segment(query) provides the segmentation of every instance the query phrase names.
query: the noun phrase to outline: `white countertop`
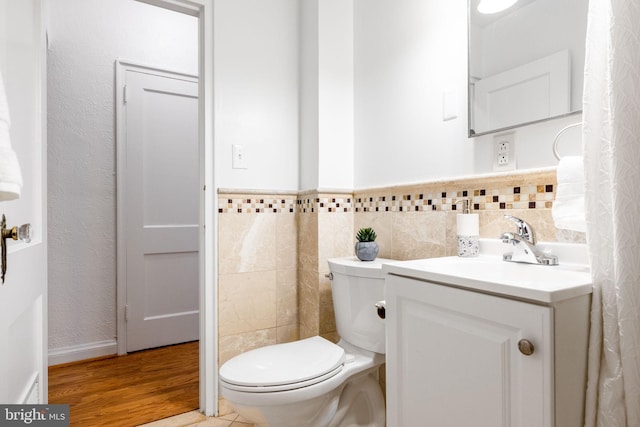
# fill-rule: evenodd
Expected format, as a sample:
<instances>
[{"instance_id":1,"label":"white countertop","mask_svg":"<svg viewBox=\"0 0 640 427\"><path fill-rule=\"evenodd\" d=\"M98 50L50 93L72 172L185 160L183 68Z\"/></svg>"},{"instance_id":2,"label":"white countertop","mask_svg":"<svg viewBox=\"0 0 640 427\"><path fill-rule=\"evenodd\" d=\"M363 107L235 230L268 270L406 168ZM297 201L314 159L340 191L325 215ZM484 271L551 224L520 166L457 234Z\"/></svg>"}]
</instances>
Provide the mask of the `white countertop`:
<instances>
[{"instance_id":1,"label":"white countertop","mask_svg":"<svg viewBox=\"0 0 640 427\"><path fill-rule=\"evenodd\" d=\"M592 293L592 280L586 257L586 249L584 245L566 244L543 244L539 245L559 256L560 265L552 266L517 263L503 261L500 242L487 239L481 242L481 254L477 257L447 257L394 262L382 265L385 273L460 287L507 297L529 300L548 304Z\"/></svg>"}]
</instances>

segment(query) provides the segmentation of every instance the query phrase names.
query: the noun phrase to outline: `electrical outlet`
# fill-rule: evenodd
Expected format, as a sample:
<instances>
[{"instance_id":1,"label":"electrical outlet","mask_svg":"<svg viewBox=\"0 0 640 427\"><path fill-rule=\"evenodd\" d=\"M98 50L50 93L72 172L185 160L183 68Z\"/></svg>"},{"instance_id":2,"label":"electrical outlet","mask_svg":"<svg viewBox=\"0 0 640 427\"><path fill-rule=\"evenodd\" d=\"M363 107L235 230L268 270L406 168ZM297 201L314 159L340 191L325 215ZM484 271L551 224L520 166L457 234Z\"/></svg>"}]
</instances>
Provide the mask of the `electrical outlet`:
<instances>
[{"instance_id":1,"label":"electrical outlet","mask_svg":"<svg viewBox=\"0 0 640 427\"><path fill-rule=\"evenodd\" d=\"M500 139L500 142L497 143L497 154L504 154L509 152L509 149L510 141Z\"/></svg>"},{"instance_id":2,"label":"electrical outlet","mask_svg":"<svg viewBox=\"0 0 640 427\"><path fill-rule=\"evenodd\" d=\"M493 165L493 171L508 171L516 169L515 144L515 132L508 133L500 134L494 136Z\"/></svg>"}]
</instances>

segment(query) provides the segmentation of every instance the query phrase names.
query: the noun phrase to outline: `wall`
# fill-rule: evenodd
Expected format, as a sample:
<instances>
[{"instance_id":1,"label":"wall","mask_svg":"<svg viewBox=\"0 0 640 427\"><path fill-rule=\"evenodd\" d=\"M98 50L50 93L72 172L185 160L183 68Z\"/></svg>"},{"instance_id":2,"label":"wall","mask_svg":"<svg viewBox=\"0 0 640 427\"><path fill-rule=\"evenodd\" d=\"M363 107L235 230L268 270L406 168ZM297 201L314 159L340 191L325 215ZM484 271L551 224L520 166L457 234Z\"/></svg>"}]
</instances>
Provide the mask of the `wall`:
<instances>
[{"instance_id":1,"label":"wall","mask_svg":"<svg viewBox=\"0 0 640 427\"><path fill-rule=\"evenodd\" d=\"M517 129L519 164L526 168L546 168L490 176L492 137L468 140L466 116L466 1L408 0L354 0L353 41L353 164L342 163L350 150L348 142L322 132L328 110L319 99L336 87L323 61L333 46L348 42L349 29L342 19L335 21L342 38L323 38L333 21L322 14L323 0L304 1L300 8L300 184L297 191L266 191L262 181L227 179L229 188L248 187L254 191L219 190L220 312L219 362L252 348L315 335L337 340L327 261L328 257L353 256L354 230L368 225L377 229L381 258L408 259L455 254L455 199L470 197L480 215L480 237L498 238L499 234L514 227L503 219L505 212L532 222L541 241L578 240L584 236L564 236L552 226L551 211L556 185L550 142L564 120ZM354 176L350 191L324 190L323 171L331 170L343 177ZM460 106L456 120L442 121L442 92L452 90ZM232 411L222 400L220 413ZM279 152L285 162L290 153ZM348 178L337 185L347 187Z\"/></svg>"},{"instance_id":2,"label":"wall","mask_svg":"<svg viewBox=\"0 0 640 427\"><path fill-rule=\"evenodd\" d=\"M555 195L556 175L553 169L507 174L501 174L453 180L432 181L419 184L362 190L354 192L354 230L364 227L373 227L378 235L377 241L380 248L379 257L400 260L453 256L457 254L456 219L459 212L456 208L456 199L467 198L471 201L474 212L479 214L480 237L496 239L504 232L515 229L513 224L502 217L507 214L523 219L532 225L539 241L580 241L583 236L567 234L556 229L551 218L551 209Z\"/></svg>"},{"instance_id":3,"label":"wall","mask_svg":"<svg viewBox=\"0 0 640 427\"><path fill-rule=\"evenodd\" d=\"M298 130L298 4L296 0L215 0L214 5L214 53L216 169L217 185L222 188L243 189L298 190L299 153ZM231 165L233 144L243 145L249 169L233 169Z\"/></svg>"},{"instance_id":4,"label":"wall","mask_svg":"<svg viewBox=\"0 0 640 427\"><path fill-rule=\"evenodd\" d=\"M456 0L445 2L417 0L401 0L393 2L382 0L355 0L354 58L355 82L355 189L362 189L398 184L418 183L436 179L465 177L492 172L493 135L467 139L467 79L466 0ZM580 115L518 128L516 132L515 152L518 170L555 166L558 162L553 156L551 148L553 137L563 126L580 120ZM442 99L444 91L450 91L458 104L458 117L448 121L442 121ZM580 153L579 133L572 130L562 138L561 153Z\"/></svg>"},{"instance_id":5,"label":"wall","mask_svg":"<svg viewBox=\"0 0 640 427\"><path fill-rule=\"evenodd\" d=\"M335 94L336 82L349 80L335 77L328 52L349 42L350 27L341 19L333 20L325 12L340 6L332 2L308 1L300 5L300 184L297 199L297 270L300 337L319 334L335 338L328 281L323 277L327 270L326 259L333 256L351 255L355 229L369 223L381 226L380 236L387 249L383 254L400 259L451 254L452 211L452 187L455 193L463 183L480 191L484 182L493 183L479 198L491 197L488 214L482 214L488 228L483 228L483 236L496 237L505 225L501 220L505 210L541 224L542 239L557 240L556 234L549 224L553 191L537 195L537 187L554 186L554 174L546 174L540 183L529 182L528 169L555 166L549 143L564 121L559 120L518 129L516 154L524 172L490 178L492 137L468 140L466 126L466 1L442 2L418 0L355 0L353 4L353 68L354 142L352 171L355 191L323 191L322 170L333 169L337 175L350 168L348 164L333 164L332 159L344 160L336 149L331 157L322 155L339 146L348 153L349 143L334 144L341 138L322 132L329 109L323 106L319 98ZM439 197L434 211L405 212L401 214L365 212L355 199L360 193L378 197L379 190L391 197L397 186L412 182L412 189L427 187L441 196L444 181L448 202ZM442 92L452 90L459 100L459 117L449 121L442 121ZM261 191L266 185L252 183L253 192L267 199L277 199L280 194ZM412 229L418 229L419 241L409 248L402 243L412 236ZM246 235L261 247L268 247L261 233ZM259 229L260 214L242 219ZM226 216L243 216L240 212L221 212L221 221L232 221ZM536 188L533 192L514 195L514 187ZM243 181L229 178L232 187L244 186ZM342 7L345 15L350 15L347 1ZM332 30L343 38L326 36ZM274 328L270 322L269 327L256 327L255 331ZM485 201L479 202L479 210L486 210ZM223 189L220 198L222 204L227 190ZM279 152L285 161L289 153Z\"/></svg>"},{"instance_id":6,"label":"wall","mask_svg":"<svg viewBox=\"0 0 640 427\"><path fill-rule=\"evenodd\" d=\"M299 189L304 191L322 189L342 189L349 190L353 188L354 165L354 43L354 9L353 0L310 0L301 3L300 26L300 180Z\"/></svg>"},{"instance_id":7,"label":"wall","mask_svg":"<svg viewBox=\"0 0 640 427\"><path fill-rule=\"evenodd\" d=\"M219 261L218 308L219 355L218 360L220 364L239 353L257 347L296 340L299 335L298 321L297 260L297 200L294 194L254 194L220 193L218 197L219 203Z\"/></svg>"},{"instance_id":8,"label":"wall","mask_svg":"<svg viewBox=\"0 0 640 427\"><path fill-rule=\"evenodd\" d=\"M49 342L50 354L66 353L94 348L109 353L115 352L114 341L116 333L116 300L115 197L114 60L122 58L197 74L197 19L130 0L57 0L51 4L50 18L48 72L49 96L48 143L49 223Z\"/></svg>"},{"instance_id":9,"label":"wall","mask_svg":"<svg viewBox=\"0 0 640 427\"><path fill-rule=\"evenodd\" d=\"M578 115L516 129L516 156L519 170L510 173L492 174L493 135L467 139L467 76L466 1L443 2L416 0L354 0L354 189L352 193L326 193L301 190L298 203L303 205L298 214L298 264L300 337L319 334L335 340L337 336L329 320L333 314L329 281L324 278L327 257L353 255L354 232L361 227L372 226L378 231L381 257L401 259L454 255L456 251L455 241L456 199L470 197L480 215L481 237L495 238L513 226L502 218L506 213L520 217L533 224L541 241L584 241L584 235L565 233L555 229L551 218L556 182L551 144L556 132L566 125L580 119ZM458 118L446 121L442 117L443 92L451 92L458 103ZM564 135L560 149L563 154L580 152L579 132Z\"/></svg>"},{"instance_id":10,"label":"wall","mask_svg":"<svg viewBox=\"0 0 640 427\"><path fill-rule=\"evenodd\" d=\"M403 258L451 253L450 238L436 233L452 229L452 211L369 216L354 199L360 195L387 197L397 185L412 183L422 190L442 191L440 185L447 177L454 189L470 175L477 179L469 188L480 190L491 169L492 137L466 138L466 1L382 0L353 0L353 29L342 18L338 33L353 38L353 148L349 148L348 124L338 136L323 140L321 111L330 111L331 103L320 109L320 93L350 85L342 67L332 80L333 66L321 63L333 46L346 39L331 36L332 20L319 7L301 8L296 0L219 0L214 3L216 143L220 209L220 235L220 339L221 361L247 348L319 333L335 340L326 258L352 254L354 229L369 223L378 227L384 248L381 255ZM136 24L141 17L128 18L127 7L150 8L130 0L58 0L52 11L50 66L50 233L51 348L56 349L113 340L115 333L115 194L113 124L113 60L118 56L145 60L157 44L146 17L144 29ZM516 151L520 169L554 166L550 140L563 124L575 121L573 117L517 129ZM285 200L286 207L295 198L295 212L245 212L234 203L248 204L247 209L273 209L258 200ZM442 121L442 92L451 90L459 105L457 119ZM250 169L234 171L231 166L231 144L245 145ZM321 124L311 130L318 143L306 157L303 120L314 120ZM308 99L304 92L309 77L317 108L305 119L298 111ZM252 319L252 302L243 296L263 291L265 312ZM499 206L482 229L489 238L501 227ZM424 230L410 251L403 244L415 229ZM334 168L342 176L336 184L322 178ZM548 231L549 210L534 218ZM137 37L152 37L139 48L130 46ZM331 162L343 153L354 160L338 164ZM317 191L330 184L350 191ZM568 134L562 149L573 149L573 138ZM115 27L120 35L113 40L106 34ZM334 104L350 97L348 93L334 97ZM259 248L253 258L246 246ZM518 214L536 216L526 208ZM339 6L334 1L325 11ZM319 151L328 145L325 157Z\"/></svg>"},{"instance_id":11,"label":"wall","mask_svg":"<svg viewBox=\"0 0 640 427\"><path fill-rule=\"evenodd\" d=\"M391 2L387 0L355 0L354 53L355 61L355 189L414 182L473 173L474 146L466 137L466 0L446 1L403 0ZM452 90L458 105L458 119L442 121L442 92Z\"/></svg>"},{"instance_id":12,"label":"wall","mask_svg":"<svg viewBox=\"0 0 640 427\"><path fill-rule=\"evenodd\" d=\"M311 191L301 193L298 197L299 206L298 211L299 221L298 230L298 267L300 326L300 337L305 338L318 335L337 342L336 328L330 282L326 275L329 273L328 258L353 256L353 197L351 193L322 193Z\"/></svg>"}]
</instances>

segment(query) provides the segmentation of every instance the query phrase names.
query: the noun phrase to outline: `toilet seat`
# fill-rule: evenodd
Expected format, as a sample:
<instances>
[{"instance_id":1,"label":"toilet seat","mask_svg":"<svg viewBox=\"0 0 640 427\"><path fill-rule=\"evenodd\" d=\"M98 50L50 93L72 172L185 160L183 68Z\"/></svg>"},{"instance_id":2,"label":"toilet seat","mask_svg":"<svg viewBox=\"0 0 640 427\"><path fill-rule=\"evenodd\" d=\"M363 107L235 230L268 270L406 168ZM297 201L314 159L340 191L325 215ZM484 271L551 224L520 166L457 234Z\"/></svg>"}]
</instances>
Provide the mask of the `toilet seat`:
<instances>
[{"instance_id":1,"label":"toilet seat","mask_svg":"<svg viewBox=\"0 0 640 427\"><path fill-rule=\"evenodd\" d=\"M273 345L256 349L239 355L226 362L220 369L220 381L224 383L227 388L240 391L260 393L291 390L319 383L338 374L343 368L346 358L345 352L343 348L317 336L290 343Z\"/></svg>"}]
</instances>

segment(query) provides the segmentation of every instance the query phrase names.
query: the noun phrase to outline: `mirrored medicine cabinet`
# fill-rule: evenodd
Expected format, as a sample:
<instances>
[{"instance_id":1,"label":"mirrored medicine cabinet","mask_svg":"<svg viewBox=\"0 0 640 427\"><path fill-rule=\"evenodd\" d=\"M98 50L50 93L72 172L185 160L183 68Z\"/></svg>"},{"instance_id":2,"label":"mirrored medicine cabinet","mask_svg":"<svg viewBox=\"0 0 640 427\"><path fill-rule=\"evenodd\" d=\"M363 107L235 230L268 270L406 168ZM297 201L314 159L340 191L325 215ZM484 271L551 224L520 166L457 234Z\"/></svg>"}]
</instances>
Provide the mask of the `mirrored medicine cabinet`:
<instances>
[{"instance_id":1,"label":"mirrored medicine cabinet","mask_svg":"<svg viewBox=\"0 0 640 427\"><path fill-rule=\"evenodd\" d=\"M479 0L468 0L468 75L469 137L492 133L536 122L580 112L582 108L582 97L588 0L519 0L512 6L504 11L492 14L481 14L478 10Z\"/></svg>"}]
</instances>

